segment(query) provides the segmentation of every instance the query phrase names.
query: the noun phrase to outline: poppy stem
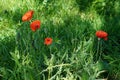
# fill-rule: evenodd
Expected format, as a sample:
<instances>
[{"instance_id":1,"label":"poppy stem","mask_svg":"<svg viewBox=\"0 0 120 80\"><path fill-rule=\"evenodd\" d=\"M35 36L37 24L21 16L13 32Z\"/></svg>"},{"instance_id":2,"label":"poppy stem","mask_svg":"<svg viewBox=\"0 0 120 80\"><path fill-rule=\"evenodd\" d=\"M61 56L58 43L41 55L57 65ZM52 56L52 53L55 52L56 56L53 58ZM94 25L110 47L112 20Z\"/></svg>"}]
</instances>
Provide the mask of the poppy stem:
<instances>
[{"instance_id":1,"label":"poppy stem","mask_svg":"<svg viewBox=\"0 0 120 80\"><path fill-rule=\"evenodd\" d=\"M32 46L34 50L36 50L35 43L35 39L33 33L32 36Z\"/></svg>"},{"instance_id":2,"label":"poppy stem","mask_svg":"<svg viewBox=\"0 0 120 80\"><path fill-rule=\"evenodd\" d=\"M96 55L96 62L97 60L99 55L100 43L100 38L98 38L97 50Z\"/></svg>"},{"instance_id":3,"label":"poppy stem","mask_svg":"<svg viewBox=\"0 0 120 80\"><path fill-rule=\"evenodd\" d=\"M101 60L101 55L102 51L101 47L102 49L101 43L100 41L99 46L99 51L100 49L99 53L99 57L98 60Z\"/></svg>"},{"instance_id":4,"label":"poppy stem","mask_svg":"<svg viewBox=\"0 0 120 80\"><path fill-rule=\"evenodd\" d=\"M32 23L31 19L29 22Z\"/></svg>"},{"instance_id":5,"label":"poppy stem","mask_svg":"<svg viewBox=\"0 0 120 80\"><path fill-rule=\"evenodd\" d=\"M99 44L100 48L99 59L100 61L101 59L102 54L101 56L102 50L102 42L100 42L100 46Z\"/></svg>"}]
</instances>

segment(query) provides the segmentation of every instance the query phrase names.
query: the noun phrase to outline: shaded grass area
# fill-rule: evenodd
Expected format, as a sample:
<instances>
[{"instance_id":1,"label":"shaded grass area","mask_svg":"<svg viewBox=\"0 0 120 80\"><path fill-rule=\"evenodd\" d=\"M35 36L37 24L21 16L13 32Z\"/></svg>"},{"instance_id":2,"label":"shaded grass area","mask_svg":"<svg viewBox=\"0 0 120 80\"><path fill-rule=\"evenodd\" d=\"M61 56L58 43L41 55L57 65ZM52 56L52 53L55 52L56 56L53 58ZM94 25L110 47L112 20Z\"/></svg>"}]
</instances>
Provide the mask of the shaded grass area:
<instances>
[{"instance_id":1,"label":"shaded grass area","mask_svg":"<svg viewBox=\"0 0 120 80\"><path fill-rule=\"evenodd\" d=\"M7 65L6 66L6 67L10 67L12 66L7 66L11 64L9 61L10 60L10 56L9 52L11 52L15 50L15 39L12 37L7 37L3 40L0 40L0 51L1 57L0 58L2 67L3 66ZM7 63L7 61L8 61L8 62Z\"/></svg>"},{"instance_id":2,"label":"shaded grass area","mask_svg":"<svg viewBox=\"0 0 120 80\"><path fill-rule=\"evenodd\" d=\"M1 62L0 63L3 66L0 66L0 78L4 80L19 80L23 79L28 80L49 80L47 79L56 80L60 80L64 79L69 80L95 80L95 78L108 78L108 80L114 79L119 80L119 54L120 50L119 45L120 45L119 36L120 38L119 32L119 28L120 24L119 19L120 18L118 10L119 6L116 9L113 4L108 1L104 1L91 0L91 2L79 0L74 1L74 0L61 0L56 1L52 0L44 1L45 0L38 1L34 1L30 0L26 5L26 1L20 1L19 5L14 7L15 1L11 8L9 6L5 8L1 5L3 9L0 12L2 14L1 19L7 19L5 20L9 21L8 25L1 20L2 24L0 27L4 25L9 26L14 30L16 35L11 37L11 36L6 37L1 35L6 38L1 39L0 44L0 52L1 56L0 58ZM109 35L108 41L102 41L102 56L103 62L99 63L95 63L94 59L97 49L97 40L95 36L95 32L100 29L107 31ZM29 9L33 9L35 12L32 21L36 19L41 20L41 28L36 32L31 31L29 26L31 22L22 22L21 19L22 15ZM44 39L47 37L53 37L53 44L49 46L44 45ZM98 74L101 70L105 69L105 66L107 66L108 73ZM120 1L110 1L117 5ZM3 26L3 31L6 30ZM5 1L4 4L8 4ZM80 5L84 3L86 5ZM102 69L98 68L102 66Z\"/></svg>"},{"instance_id":3,"label":"shaded grass area","mask_svg":"<svg viewBox=\"0 0 120 80\"><path fill-rule=\"evenodd\" d=\"M103 19L104 20L102 24L104 25L102 27L101 25L101 30L103 30L107 31L109 35L108 39L109 39L108 41L104 43L104 42L102 43L103 53L103 59L107 60L108 64L109 62L110 74L109 78L110 80L112 79L119 80L119 71L117 71L120 66L119 65L119 59L120 45L119 40L120 36L119 35L120 29L119 25L120 27L120 23L118 19L120 18L119 13L120 15L120 11L117 10L120 8L120 6L118 5L120 2L120 1L116 0L117 1L112 0L108 0L104 1L106 0L96 1L96 0L91 3L88 2L87 4L88 4L87 6L91 5L89 4L93 5L90 7L95 7L91 9L95 9L97 13L98 15L99 13L99 17L100 15ZM80 6L80 10L82 10L82 5L81 7L80 3L78 3ZM86 0L83 2L88 1ZM85 11L84 9L83 11ZM88 11L88 8L87 9Z\"/></svg>"},{"instance_id":4,"label":"shaded grass area","mask_svg":"<svg viewBox=\"0 0 120 80\"><path fill-rule=\"evenodd\" d=\"M119 80L119 75L116 74L119 74L119 69L118 69L120 66L119 65L119 61L120 55L119 57L120 49L120 40L119 42L120 38L120 35L119 37L120 31L120 26L119 28L120 24L120 21L118 20L120 17L118 14L120 13L114 13L113 12L112 17L108 16L105 17L106 23L105 22L106 30L109 34L109 41L106 43L109 44L105 46L104 53L107 54L103 57L109 62L110 62L111 70L113 71L110 71L112 75L114 72L116 75L114 78L116 78L116 80L118 79ZM113 77L113 75L111 76Z\"/></svg>"}]
</instances>

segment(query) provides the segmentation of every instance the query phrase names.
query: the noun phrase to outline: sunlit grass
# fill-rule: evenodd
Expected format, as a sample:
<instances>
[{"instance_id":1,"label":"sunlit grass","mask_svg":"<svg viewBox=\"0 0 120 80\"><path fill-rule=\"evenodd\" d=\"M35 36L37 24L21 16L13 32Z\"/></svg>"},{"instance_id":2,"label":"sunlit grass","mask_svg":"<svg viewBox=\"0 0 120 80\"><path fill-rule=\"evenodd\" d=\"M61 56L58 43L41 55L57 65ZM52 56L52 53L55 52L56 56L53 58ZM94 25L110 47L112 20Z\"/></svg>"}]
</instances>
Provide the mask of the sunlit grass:
<instances>
[{"instance_id":1,"label":"sunlit grass","mask_svg":"<svg viewBox=\"0 0 120 80\"><path fill-rule=\"evenodd\" d=\"M120 22L118 20L119 16L117 15L120 11L117 11L120 7L117 1L115 1L114 9L116 14L115 16L112 16L112 12L108 17L106 7L111 8L105 5L109 2L93 0L85 9L80 8L81 4L77 0L38 0L40 1L34 0L12 0L14 1L6 0L1 0L0 7L1 7L0 12L0 50L0 55L1 53L0 60L1 60L0 65L0 79L5 80L99 80L105 79L112 80L119 80L119 70L120 72L119 65L120 65L119 60L119 53L120 49L119 48L120 44L119 37L120 30L119 26ZM103 30L109 33L108 41L100 40L100 50L101 51L97 50L98 44L98 40L94 33L98 30ZM21 18L22 18L23 14L29 10L34 10L34 14L31 22L22 22ZM35 20L40 20L41 24L40 28L36 32L32 32L30 28L30 23ZM48 46L44 44L44 40L46 37L50 37L53 39L53 43ZM96 59L96 52L102 52L101 60ZM83 1L85 5L88 3ZM98 6L98 1L100 4ZM109 5L112 6L110 2ZM117 23L114 22L117 21ZM104 2L104 7L103 5ZM100 13L101 10L101 15Z\"/></svg>"}]
</instances>

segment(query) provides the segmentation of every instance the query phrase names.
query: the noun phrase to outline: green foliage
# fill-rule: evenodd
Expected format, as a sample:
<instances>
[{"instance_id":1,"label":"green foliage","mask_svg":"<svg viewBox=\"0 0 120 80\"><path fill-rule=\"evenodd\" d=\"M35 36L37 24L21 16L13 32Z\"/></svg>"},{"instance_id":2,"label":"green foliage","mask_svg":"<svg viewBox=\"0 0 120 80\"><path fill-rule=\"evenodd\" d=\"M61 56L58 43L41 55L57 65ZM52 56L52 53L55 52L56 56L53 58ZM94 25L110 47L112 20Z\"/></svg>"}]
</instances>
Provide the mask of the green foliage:
<instances>
[{"instance_id":1,"label":"green foliage","mask_svg":"<svg viewBox=\"0 0 120 80\"><path fill-rule=\"evenodd\" d=\"M120 0L23 0L16 0L12 1L8 0L2 0L0 4L1 9L0 10L0 49L0 79L3 80L95 80L106 79L111 80L111 79L115 80L119 80L120 76L120 65L119 61L120 55L119 57L120 47L120 27L119 29L120 23L119 18L120 18L119 14L120 4L119 6ZM40 29L33 33L30 28L30 22L22 22L21 18L22 18L23 14L29 10L34 10L34 14L31 21L36 20L41 20L41 25ZM108 41L100 40L101 44L100 46L96 43L98 43L97 37L95 35L96 30L104 30L109 33ZM50 37L53 39L53 43L48 46L44 45L44 40L46 37ZM97 49L98 45L101 49ZM99 55L101 55L100 59L98 59Z\"/></svg>"}]
</instances>

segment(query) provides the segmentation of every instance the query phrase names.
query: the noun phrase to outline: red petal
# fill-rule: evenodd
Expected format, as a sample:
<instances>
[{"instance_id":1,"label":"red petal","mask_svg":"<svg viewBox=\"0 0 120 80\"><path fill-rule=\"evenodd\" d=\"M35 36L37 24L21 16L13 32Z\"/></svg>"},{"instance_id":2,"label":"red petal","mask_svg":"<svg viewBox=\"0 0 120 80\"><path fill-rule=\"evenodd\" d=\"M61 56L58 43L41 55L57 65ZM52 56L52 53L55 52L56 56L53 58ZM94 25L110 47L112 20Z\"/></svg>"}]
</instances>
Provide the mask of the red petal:
<instances>
[{"instance_id":1,"label":"red petal","mask_svg":"<svg viewBox=\"0 0 120 80\"><path fill-rule=\"evenodd\" d=\"M30 25L32 31L35 31L40 28L40 24L41 24L39 20L34 20L36 21L33 21Z\"/></svg>"},{"instance_id":2,"label":"red petal","mask_svg":"<svg viewBox=\"0 0 120 80\"><path fill-rule=\"evenodd\" d=\"M27 12L23 15L22 20L23 21L28 21L32 18L34 11L31 10Z\"/></svg>"}]
</instances>

